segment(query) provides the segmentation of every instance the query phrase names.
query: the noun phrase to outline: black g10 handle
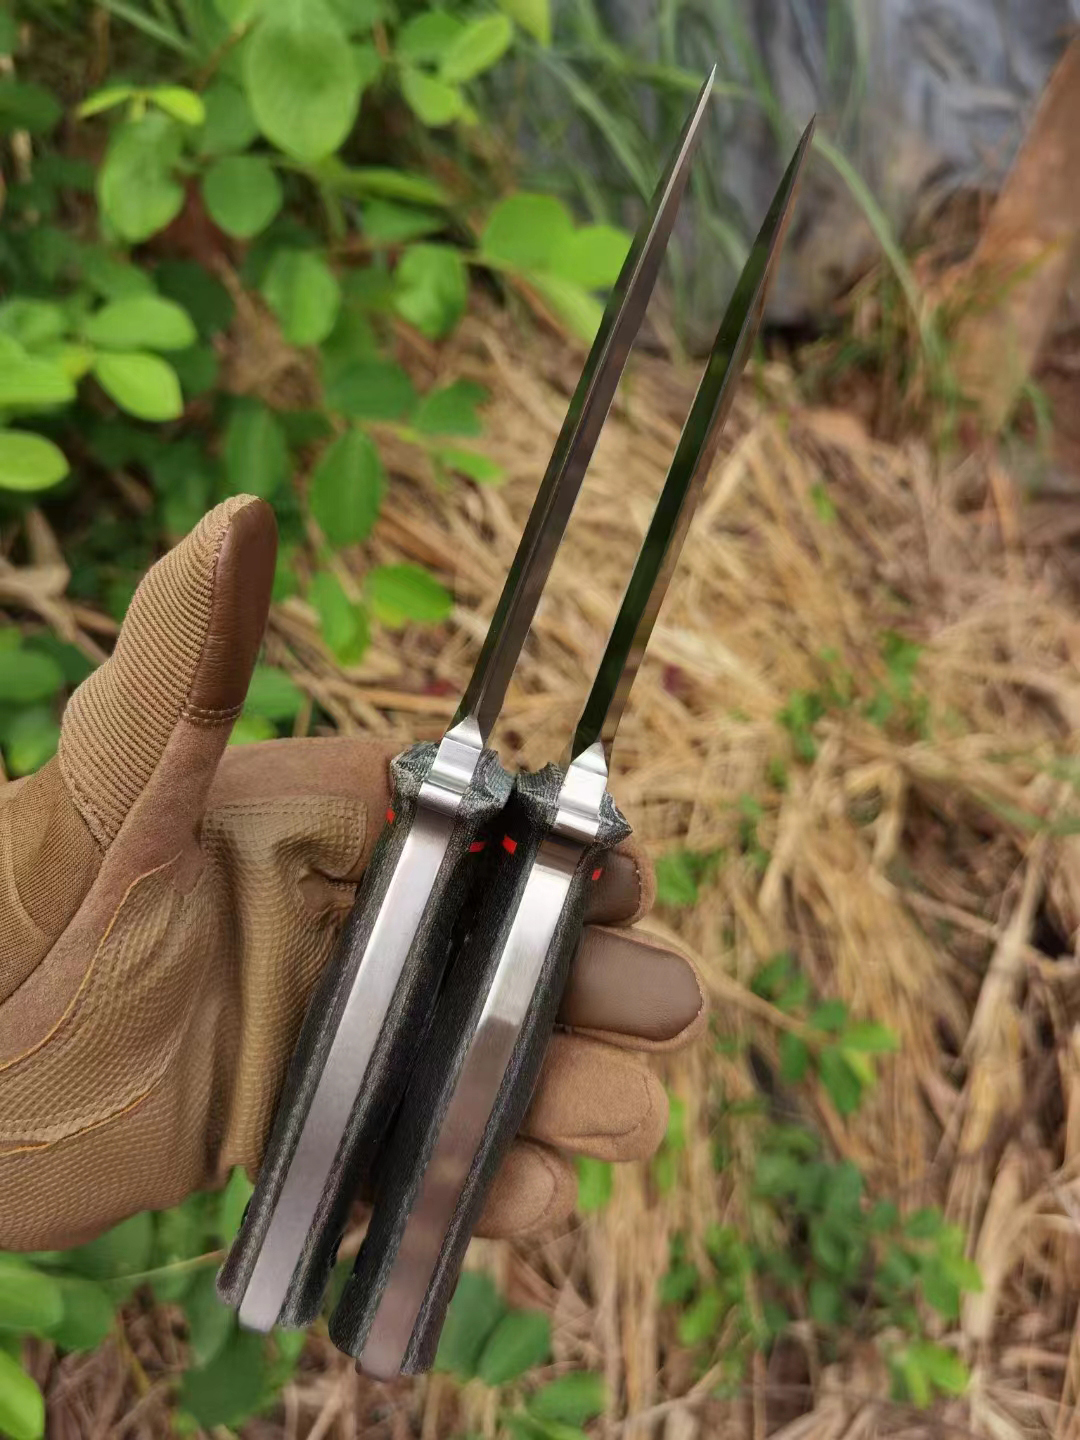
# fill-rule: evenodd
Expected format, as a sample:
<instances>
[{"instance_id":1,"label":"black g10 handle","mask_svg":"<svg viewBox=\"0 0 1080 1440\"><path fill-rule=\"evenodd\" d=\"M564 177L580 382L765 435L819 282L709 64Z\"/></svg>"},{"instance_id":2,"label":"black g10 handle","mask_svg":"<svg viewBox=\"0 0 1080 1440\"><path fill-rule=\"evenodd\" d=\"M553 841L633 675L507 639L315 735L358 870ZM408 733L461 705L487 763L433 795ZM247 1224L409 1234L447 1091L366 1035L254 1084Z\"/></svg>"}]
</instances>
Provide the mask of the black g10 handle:
<instances>
[{"instance_id":1,"label":"black g10 handle","mask_svg":"<svg viewBox=\"0 0 1080 1440\"><path fill-rule=\"evenodd\" d=\"M551 765L536 775L520 776L492 844L483 894L463 949L453 963L426 1042L380 1162L373 1215L353 1271L330 1321L331 1338L369 1373L380 1377L417 1373L430 1367L466 1249L494 1177L528 1107L581 931L587 893L602 871L604 853L630 834L628 826L605 793L597 838L585 844L553 833L563 772Z\"/></svg>"},{"instance_id":2,"label":"black g10 handle","mask_svg":"<svg viewBox=\"0 0 1080 1440\"><path fill-rule=\"evenodd\" d=\"M218 1278L219 1296L238 1309L241 1323L252 1329L308 1325L318 1312L353 1196L367 1177L422 1046L459 915L474 882L485 828L504 806L513 784L492 750L482 750L468 783L450 806L427 803L437 745L421 743L393 760L394 794L380 839L331 959L311 999L283 1087L269 1143L243 1223Z\"/></svg>"}]
</instances>

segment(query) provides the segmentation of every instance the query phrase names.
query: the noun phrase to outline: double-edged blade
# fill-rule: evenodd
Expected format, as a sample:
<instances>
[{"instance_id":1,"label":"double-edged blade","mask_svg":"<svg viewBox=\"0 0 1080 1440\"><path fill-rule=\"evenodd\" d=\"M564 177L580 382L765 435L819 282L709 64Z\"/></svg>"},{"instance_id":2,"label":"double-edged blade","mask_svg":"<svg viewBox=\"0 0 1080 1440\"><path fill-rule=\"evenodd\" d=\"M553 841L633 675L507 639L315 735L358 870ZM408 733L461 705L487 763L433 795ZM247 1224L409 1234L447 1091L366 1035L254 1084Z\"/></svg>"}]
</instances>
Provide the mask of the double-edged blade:
<instances>
[{"instance_id":1,"label":"double-edged blade","mask_svg":"<svg viewBox=\"0 0 1080 1440\"><path fill-rule=\"evenodd\" d=\"M738 383L758 331L776 260L780 252L815 123L811 119L785 172L736 285L722 321L603 656L572 741L570 759L575 759L600 740L609 761L611 746L679 555L686 532L708 472Z\"/></svg>"},{"instance_id":2,"label":"double-edged blade","mask_svg":"<svg viewBox=\"0 0 1080 1440\"><path fill-rule=\"evenodd\" d=\"M703 127L715 74L715 67L701 89L614 286L531 511L474 670L450 727L474 719L484 744L496 720L549 573L631 349L653 291Z\"/></svg>"}]
</instances>

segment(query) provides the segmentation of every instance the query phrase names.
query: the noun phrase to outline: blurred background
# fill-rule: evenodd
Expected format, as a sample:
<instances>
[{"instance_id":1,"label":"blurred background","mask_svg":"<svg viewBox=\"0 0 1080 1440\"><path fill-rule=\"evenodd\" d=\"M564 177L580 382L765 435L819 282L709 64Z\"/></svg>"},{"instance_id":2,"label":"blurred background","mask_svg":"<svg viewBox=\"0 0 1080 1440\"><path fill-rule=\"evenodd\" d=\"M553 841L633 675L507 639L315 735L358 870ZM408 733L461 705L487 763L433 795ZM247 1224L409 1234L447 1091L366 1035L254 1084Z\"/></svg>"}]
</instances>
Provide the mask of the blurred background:
<instances>
[{"instance_id":1,"label":"blurred background","mask_svg":"<svg viewBox=\"0 0 1080 1440\"><path fill-rule=\"evenodd\" d=\"M500 727L503 758L534 766L559 753L587 687L731 283L801 127L817 111L815 149L765 326L619 738L614 791L659 866L659 921L696 949L714 1006L708 1040L665 1066L672 1115L663 1148L647 1167L580 1160L578 1214L565 1232L517 1246L475 1241L432 1377L383 1385L358 1377L325 1334L244 1336L213 1296L213 1278L251 1190L245 1175L166 1214L138 1215L80 1251L0 1260L0 1433L9 1436L467 1437L863 1437L880 1434L1076 1437L1080 1363L1080 799L1078 628L1080 69L1075 0L408 0L18 0L0 6L0 743L6 778L30 774L55 752L65 697L108 653L140 574L221 498L246 490L272 502L283 538L265 650L232 740L363 731L406 741L440 734L471 665L631 230L706 71L719 63L714 111L657 299L595 459Z\"/></svg>"}]
</instances>

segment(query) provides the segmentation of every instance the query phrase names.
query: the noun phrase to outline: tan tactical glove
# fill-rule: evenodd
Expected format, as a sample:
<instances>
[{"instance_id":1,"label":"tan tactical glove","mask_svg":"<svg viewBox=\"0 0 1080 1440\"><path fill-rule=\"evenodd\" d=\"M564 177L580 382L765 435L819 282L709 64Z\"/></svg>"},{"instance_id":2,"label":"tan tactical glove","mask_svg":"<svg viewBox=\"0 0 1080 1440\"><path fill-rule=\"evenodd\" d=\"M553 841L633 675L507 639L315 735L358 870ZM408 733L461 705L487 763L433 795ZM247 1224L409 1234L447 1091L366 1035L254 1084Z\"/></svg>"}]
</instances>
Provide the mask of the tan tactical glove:
<instances>
[{"instance_id":1,"label":"tan tactical glove","mask_svg":"<svg viewBox=\"0 0 1080 1440\"><path fill-rule=\"evenodd\" d=\"M274 515L261 500L239 496L220 506L144 577L111 658L79 687L66 708L58 757L35 775L0 787L0 1249L59 1248L84 1241L137 1210L170 1207L192 1191L221 1184L233 1166L257 1167L305 1006L374 844L389 797L387 744L348 738L276 741L225 751L231 726L243 702L267 616L276 544ZM663 1087L634 1051L665 1050L684 1044L704 1021L704 1002L690 963L626 925L650 908L652 875L640 853L628 851L606 870L583 941L531 1111L490 1196L480 1232L492 1235L535 1230L567 1216L574 1203L574 1171L560 1150L616 1160L646 1157L662 1138L667 1114Z\"/></svg>"}]
</instances>

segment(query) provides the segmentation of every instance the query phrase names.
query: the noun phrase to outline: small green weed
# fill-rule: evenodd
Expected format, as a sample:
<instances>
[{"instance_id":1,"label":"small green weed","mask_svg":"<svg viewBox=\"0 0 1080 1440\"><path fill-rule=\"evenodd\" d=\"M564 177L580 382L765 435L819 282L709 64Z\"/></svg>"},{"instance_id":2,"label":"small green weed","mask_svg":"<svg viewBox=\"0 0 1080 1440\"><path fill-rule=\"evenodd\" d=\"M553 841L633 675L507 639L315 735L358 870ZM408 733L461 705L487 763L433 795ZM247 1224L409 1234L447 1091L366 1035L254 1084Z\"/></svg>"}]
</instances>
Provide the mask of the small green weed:
<instances>
[{"instance_id":1,"label":"small green weed","mask_svg":"<svg viewBox=\"0 0 1080 1440\"><path fill-rule=\"evenodd\" d=\"M447 1314L434 1368L450 1374L463 1383L476 1382L496 1390L501 1431L524 1440L586 1440L582 1426L606 1409L606 1390L601 1376L585 1372L568 1372L527 1391L523 1385L531 1371L548 1365L552 1356L549 1318L540 1312L507 1307L487 1274L466 1271L461 1277Z\"/></svg>"}]
</instances>

